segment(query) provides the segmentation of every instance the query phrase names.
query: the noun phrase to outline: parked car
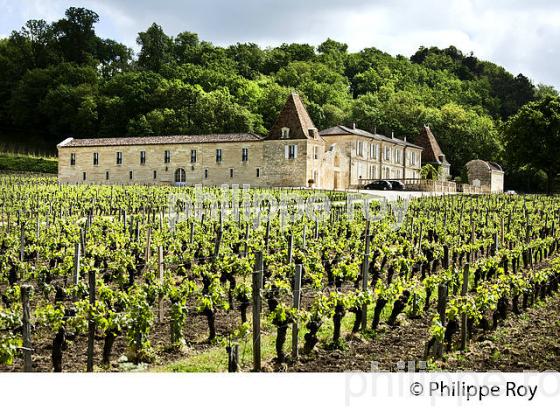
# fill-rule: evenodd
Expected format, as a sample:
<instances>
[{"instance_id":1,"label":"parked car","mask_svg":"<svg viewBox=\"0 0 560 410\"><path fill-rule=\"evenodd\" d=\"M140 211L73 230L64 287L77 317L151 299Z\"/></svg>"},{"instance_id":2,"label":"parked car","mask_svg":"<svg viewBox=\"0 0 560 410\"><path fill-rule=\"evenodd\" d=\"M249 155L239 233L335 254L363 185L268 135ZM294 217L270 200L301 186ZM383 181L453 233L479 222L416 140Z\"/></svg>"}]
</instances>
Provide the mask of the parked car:
<instances>
[{"instance_id":1,"label":"parked car","mask_svg":"<svg viewBox=\"0 0 560 410\"><path fill-rule=\"evenodd\" d=\"M396 190L403 191L406 189L405 185L401 181L395 180L391 180L387 181L390 182L392 186L392 190Z\"/></svg>"},{"instance_id":2,"label":"parked car","mask_svg":"<svg viewBox=\"0 0 560 410\"><path fill-rule=\"evenodd\" d=\"M393 189L392 185L389 181L383 180L379 180L370 183L365 186L364 188L368 190L389 190Z\"/></svg>"},{"instance_id":3,"label":"parked car","mask_svg":"<svg viewBox=\"0 0 560 410\"><path fill-rule=\"evenodd\" d=\"M517 193L516 191L512 190L509 190L505 191L505 194L510 195L516 195Z\"/></svg>"}]
</instances>

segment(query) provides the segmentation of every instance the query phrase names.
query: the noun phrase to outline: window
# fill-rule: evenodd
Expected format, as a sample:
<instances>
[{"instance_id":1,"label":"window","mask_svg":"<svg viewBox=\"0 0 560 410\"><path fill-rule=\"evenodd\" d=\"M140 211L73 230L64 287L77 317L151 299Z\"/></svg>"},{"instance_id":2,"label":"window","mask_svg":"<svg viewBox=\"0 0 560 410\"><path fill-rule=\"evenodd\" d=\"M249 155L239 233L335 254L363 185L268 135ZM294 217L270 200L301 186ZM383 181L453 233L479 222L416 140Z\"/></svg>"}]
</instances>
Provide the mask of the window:
<instances>
[{"instance_id":1,"label":"window","mask_svg":"<svg viewBox=\"0 0 560 410\"><path fill-rule=\"evenodd\" d=\"M387 147L387 145L384 149L384 158L382 158L386 161L390 161L391 159L391 147Z\"/></svg>"},{"instance_id":2,"label":"window","mask_svg":"<svg viewBox=\"0 0 560 410\"><path fill-rule=\"evenodd\" d=\"M145 165L146 161L146 153L145 151L141 151L140 154L140 163L141 165Z\"/></svg>"},{"instance_id":3,"label":"window","mask_svg":"<svg viewBox=\"0 0 560 410\"><path fill-rule=\"evenodd\" d=\"M320 147L314 146L313 149L313 156L315 160L317 160L319 156L318 154L319 148Z\"/></svg>"},{"instance_id":4,"label":"window","mask_svg":"<svg viewBox=\"0 0 560 410\"><path fill-rule=\"evenodd\" d=\"M175 172L175 183L185 183L186 181L186 174L184 169L182 168L178 168Z\"/></svg>"},{"instance_id":5,"label":"window","mask_svg":"<svg viewBox=\"0 0 560 410\"><path fill-rule=\"evenodd\" d=\"M314 184L318 184L318 171L314 170L316 171L313 171L313 176Z\"/></svg>"},{"instance_id":6,"label":"window","mask_svg":"<svg viewBox=\"0 0 560 410\"><path fill-rule=\"evenodd\" d=\"M123 157L122 152L117 152L116 155L116 164L118 165L122 165L123 159Z\"/></svg>"},{"instance_id":7,"label":"window","mask_svg":"<svg viewBox=\"0 0 560 410\"><path fill-rule=\"evenodd\" d=\"M168 150L167 149L164 153L164 163L168 164L169 163L170 163L171 156L171 152Z\"/></svg>"},{"instance_id":8,"label":"window","mask_svg":"<svg viewBox=\"0 0 560 410\"><path fill-rule=\"evenodd\" d=\"M86 176L87 176L86 172L83 172L83 180L85 181L86 180Z\"/></svg>"},{"instance_id":9,"label":"window","mask_svg":"<svg viewBox=\"0 0 560 410\"><path fill-rule=\"evenodd\" d=\"M289 145L286 145L285 148L285 158L288 159L296 159L297 157L297 145L293 144Z\"/></svg>"},{"instance_id":10,"label":"window","mask_svg":"<svg viewBox=\"0 0 560 410\"><path fill-rule=\"evenodd\" d=\"M409 160L410 165L416 165L416 153L417 152L413 151L409 153L410 157L410 162Z\"/></svg>"},{"instance_id":11,"label":"window","mask_svg":"<svg viewBox=\"0 0 560 410\"><path fill-rule=\"evenodd\" d=\"M247 162L248 160L248 148L242 148L242 162Z\"/></svg>"},{"instance_id":12,"label":"window","mask_svg":"<svg viewBox=\"0 0 560 410\"><path fill-rule=\"evenodd\" d=\"M197 161L197 151L195 150L191 150L191 163L196 163Z\"/></svg>"},{"instance_id":13,"label":"window","mask_svg":"<svg viewBox=\"0 0 560 410\"><path fill-rule=\"evenodd\" d=\"M376 144L372 144L374 143L370 144L370 151L369 155L370 159L378 159L378 154L379 146Z\"/></svg>"},{"instance_id":14,"label":"window","mask_svg":"<svg viewBox=\"0 0 560 410\"><path fill-rule=\"evenodd\" d=\"M312 128L310 128L309 130L308 128L308 133L309 137L314 138L316 138L316 130Z\"/></svg>"},{"instance_id":15,"label":"window","mask_svg":"<svg viewBox=\"0 0 560 410\"><path fill-rule=\"evenodd\" d=\"M281 131L281 138L284 139L289 138L289 135L290 129L286 127L283 127Z\"/></svg>"},{"instance_id":16,"label":"window","mask_svg":"<svg viewBox=\"0 0 560 410\"><path fill-rule=\"evenodd\" d=\"M362 165L363 164L359 163L357 165L357 174L359 179L362 179Z\"/></svg>"},{"instance_id":17,"label":"window","mask_svg":"<svg viewBox=\"0 0 560 410\"><path fill-rule=\"evenodd\" d=\"M204 178L207 179L208 179L208 169L204 169Z\"/></svg>"},{"instance_id":18,"label":"window","mask_svg":"<svg viewBox=\"0 0 560 410\"><path fill-rule=\"evenodd\" d=\"M216 149L216 162L219 163L222 161L222 149Z\"/></svg>"},{"instance_id":19,"label":"window","mask_svg":"<svg viewBox=\"0 0 560 410\"><path fill-rule=\"evenodd\" d=\"M230 168L230 178L233 178L234 176L234 169L232 168Z\"/></svg>"},{"instance_id":20,"label":"window","mask_svg":"<svg viewBox=\"0 0 560 410\"><path fill-rule=\"evenodd\" d=\"M94 154L93 152L93 165L95 165L95 166L99 165L99 155L96 151Z\"/></svg>"},{"instance_id":21,"label":"window","mask_svg":"<svg viewBox=\"0 0 560 410\"><path fill-rule=\"evenodd\" d=\"M132 180L133 178L133 172L131 169L129 172L129 179Z\"/></svg>"},{"instance_id":22,"label":"window","mask_svg":"<svg viewBox=\"0 0 560 410\"><path fill-rule=\"evenodd\" d=\"M363 156L363 143L362 141L358 141L357 144L357 155L359 156Z\"/></svg>"},{"instance_id":23,"label":"window","mask_svg":"<svg viewBox=\"0 0 560 410\"><path fill-rule=\"evenodd\" d=\"M157 172L155 169L153 172L153 179L156 180L157 178Z\"/></svg>"},{"instance_id":24,"label":"window","mask_svg":"<svg viewBox=\"0 0 560 410\"><path fill-rule=\"evenodd\" d=\"M108 180L109 180L109 171L106 171L105 175L105 179Z\"/></svg>"},{"instance_id":25,"label":"window","mask_svg":"<svg viewBox=\"0 0 560 410\"><path fill-rule=\"evenodd\" d=\"M76 155L75 153L71 153L70 156L70 165L73 166L76 164Z\"/></svg>"},{"instance_id":26,"label":"window","mask_svg":"<svg viewBox=\"0 0 560 410\"><path fill-rule=\"evenodd\" d=\"M256 168L256 177L259 178L260 176L260 168Z\"/></svg>"},{"instance_id":27,"label":"window","mask_svg":"<svg viewBox=\"0 0 560 410\"><path fill-rule=\"evenodd\" d=\"M398 164L400 164L402 159L402 155L401 157L402 151L398 149L395 149L394 152L394 162Z\"/></svg>"}]
</instances>

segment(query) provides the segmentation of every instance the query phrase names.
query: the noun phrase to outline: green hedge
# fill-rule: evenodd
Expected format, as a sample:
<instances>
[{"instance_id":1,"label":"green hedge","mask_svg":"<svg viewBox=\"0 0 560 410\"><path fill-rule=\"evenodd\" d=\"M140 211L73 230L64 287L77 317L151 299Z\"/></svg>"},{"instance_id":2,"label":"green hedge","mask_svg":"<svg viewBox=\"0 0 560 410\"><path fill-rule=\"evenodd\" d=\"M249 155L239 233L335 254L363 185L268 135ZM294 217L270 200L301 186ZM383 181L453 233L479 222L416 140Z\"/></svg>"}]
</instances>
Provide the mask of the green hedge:
<instances>
[{"instance_id":1,"label":"green hedge","mask_svg":"<svg viewBox=\"0 0 560 410\"><path fill-rule=\"evenodd\" d=\"M45 158L21 155L0 153L0 170L26 172L57 174L58 172L58 162L56 158Z\"/></svg>"}]
</instances>

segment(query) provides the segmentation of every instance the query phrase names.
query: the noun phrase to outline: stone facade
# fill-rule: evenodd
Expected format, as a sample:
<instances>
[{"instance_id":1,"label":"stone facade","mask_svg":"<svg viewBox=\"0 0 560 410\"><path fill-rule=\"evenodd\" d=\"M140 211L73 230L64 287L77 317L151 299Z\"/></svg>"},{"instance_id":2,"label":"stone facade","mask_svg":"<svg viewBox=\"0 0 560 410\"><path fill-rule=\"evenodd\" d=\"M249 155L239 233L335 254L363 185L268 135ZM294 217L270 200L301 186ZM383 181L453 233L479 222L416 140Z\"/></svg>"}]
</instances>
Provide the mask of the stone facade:
<instances>
[{"instance_id":1,"label":"stone facade","mask_svg":"<svg viewBox=\"0 0 560 410\"><path fill-rule=\"evenodd\" d=\"M104 146L92 146L59 148L59 181L66 183L81 182L103 184L172 184L176 182L192 185L196 184L213 185L236 182L240 184L265 185L261 180L263 157L263 147L260 141L245 141L241 142L226 142L148 145ZM71 154L75 155L75 165L71 165ZM247 150L247 159L243 160L243 149ZM169 152L169 159L166 163L165 151ZM97 154L97 164L94 163L94 154ZM117 155L121 156L120 165L117 160ZM221 154L217 154L217 150L221 150ZM140 160L143 155L144 161Z\"/></svg>"},{"instance_id":2,"label":"stone facade","mask_svg":"<svg viewBox=\"0 0 560 410\"><path fill-rule=\"evenodd\" d=\"M479 182L482 192L491 193L502 193L504 189L504 173L500 165L492 162L480 160L471 160L466 165L469 183L471 185L477 186Z\"/></svg>"},{"instance_id":3,"label":"stone facade","mask_svg":"<svg viewBox=\"0 0 560 410\"><path fill-rule=\"evenodd\" d=\"M248 184L261 187L278 186L298 187L307 186L328 189L345 189L359 186L361 179L396 178L419 178L422 148L398 139L391 138L357 129L339 126L320 132L316 128L297 94L292 94L266 138L251 133L119 138L67 139L58 145L59 167L59 183L127 184L199 184L213 186L224 184Z\"/></svg>"},{"instance_id":4,"label":"stone facade","mask_svg":"<svg viewBox=\"0 0 560 410\"><path fill-rule=\"evenodd\" d=\"M378 179L411 179L420 178L422 148L406 141L377 134L373 134L355 127L348 127L340 125L329 129L321 131L320 134L330 146L336 147L335 159L338 155L338 161L345 164L338 167L338 177L344 186L359 186L363 181Z\"/></svg>"}]
</instances>

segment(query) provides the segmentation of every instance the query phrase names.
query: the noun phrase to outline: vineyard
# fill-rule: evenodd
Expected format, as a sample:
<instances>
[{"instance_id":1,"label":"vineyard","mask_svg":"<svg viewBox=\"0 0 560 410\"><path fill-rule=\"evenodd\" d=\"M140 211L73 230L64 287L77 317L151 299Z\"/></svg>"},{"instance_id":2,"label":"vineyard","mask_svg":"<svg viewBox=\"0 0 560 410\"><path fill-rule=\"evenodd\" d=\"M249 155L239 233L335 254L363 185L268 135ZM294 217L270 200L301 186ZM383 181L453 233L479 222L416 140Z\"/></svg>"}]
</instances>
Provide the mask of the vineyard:
<instances>
[{"instance_id":1,"label":"vineyard","mask_svg":"<svg viewBox=\"0 0 560 410\"><path fill-rule=\"evenodd\" d=\"M253 189L240 193L207 187L203 191L221 199L219 207L205 200L197 209L175 201L176 195L195 196L195 189L183 187L58 185L55 178L0 176L0 371L112 371L136 369L183 369L173 364L196 357L216 358L216 362L201 370L230 371L301 370L327 352L344 352L355 338L364 346L372 344L382 333L398 335L403 328L418 329L413 341L421 352L416 359L437 362L455 351L465 351L478 336L494 332L507 320L522 314L557 293L560 274L559 240L560 200L551 196L463 195L423 198L386 205L357 199L350 213L345 192L320 192L331 204L330 208L298 214L296 205L278 213L272 212L271 200L290 194L293 203L309 200L316 193L311 190ZM237 214L230 211L246 201L253 204ZM377 360L374 352L363 361Z\"/></svg>"}]
</instances>

